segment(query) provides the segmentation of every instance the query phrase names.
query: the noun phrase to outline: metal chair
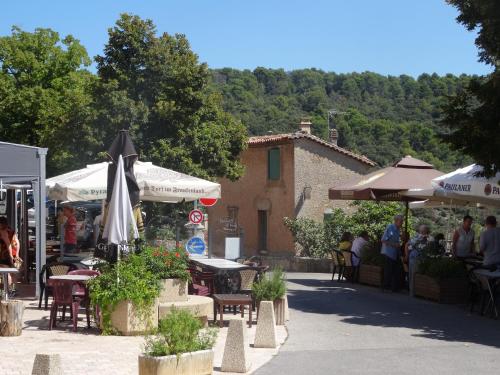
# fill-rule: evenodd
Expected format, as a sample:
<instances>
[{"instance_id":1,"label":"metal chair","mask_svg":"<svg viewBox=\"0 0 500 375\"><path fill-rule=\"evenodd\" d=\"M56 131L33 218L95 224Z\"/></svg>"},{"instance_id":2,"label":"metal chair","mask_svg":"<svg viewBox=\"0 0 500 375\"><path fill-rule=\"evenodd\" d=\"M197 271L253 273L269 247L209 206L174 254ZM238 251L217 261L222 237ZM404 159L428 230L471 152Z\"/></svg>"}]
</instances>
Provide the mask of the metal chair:
<instances>
[{"instance_id":1,"label":"metal chair","mask_svg":"<svg viewBox=\"0 0 500 375\"><path fill-rule=\"evenodd\" d=\"M356 282L358 278L359 268L359 266L354 266L353 261L352 262L353 257L357 258L359 261L359 259L358 255L353 252L349 250L345 250L341 251L344 260L343 275L344 278L349 281ZM359 264L359 262L356 263Z\"/></svg>"},{"instance_id":2,"label":"metal chair","mask_svg":"<svg viewBox=\"0 0 500 375\"><path fill-rule=\"evenodd\" d=\"M343 276L345 268L345 263L343 255L340 251L336 250L332 250L330 253L332 258L333 265L332 274L332 281L334 280L335 274L336 273L338 273L338 281L340 281Z\"/></svg>"}]
</instances>

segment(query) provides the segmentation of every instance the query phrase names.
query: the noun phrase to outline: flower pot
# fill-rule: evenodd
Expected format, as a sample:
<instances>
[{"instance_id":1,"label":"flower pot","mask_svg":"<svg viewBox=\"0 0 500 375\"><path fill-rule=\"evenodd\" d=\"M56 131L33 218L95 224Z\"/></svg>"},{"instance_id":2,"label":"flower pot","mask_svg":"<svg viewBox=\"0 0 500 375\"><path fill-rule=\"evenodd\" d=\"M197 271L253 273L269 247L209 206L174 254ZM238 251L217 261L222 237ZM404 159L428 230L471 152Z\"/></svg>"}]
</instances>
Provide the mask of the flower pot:
<instances>
[{"instance_id":1,"label":"flower pot","mask_svg":"<svg viewBox=\"0 0 500 375\"><path fill-rule=\"evenodd\" d=\"M163 279L160 281L161 285L161 290L159 298L159 303L176 302L182 302L187 301L188 291L188 285L187 281L179 279Z\"/></svg>"},{"instance_id":2,"label":"flower pot","mask_svg":"<svg viewBox=\"0 0 500 375\"><path fill-rule=\"evenodd\" d=\"M438 279L422 274L416 273L414 282L415 294L417 296L436 301L440 303L455 304L465 303L467 301L468 293L468 282L466 278L458 278Z\"/></svg>"},{"instance_id":3,"label":"flower pot","mask_svg":"<svg viewBox=\"0 0 500 375\"><path fill-rule=\"evenodd\" d=\"M213 370L213 366L214 350L203 350L195 352L185 353L178 356L174 355L155 357L142 354L139 357L139 375L199 375L212 374Z\"/></svg>"},{"instance_id":4,"label":"flower pot","mask_svg":"<svg viewBox=\"0 0 500 375\"><path fill-rule=\"evenodd\" d=\"M286 295L282 298L280 298L273 301L275 317L276 325L285 325L285 323L287 316L287 297Z\"/></svg>"},{"instance_id":5,"label":"flower pot","mask_svg":"<svg viewBox=\"0 0 500 375\"><path fill-rule=\"evenodd\" d=\"M158 302L156 299L152 306L143 313L142 315L134 306L130 301L122 301L117 304L111 315L111 324L113 328L121 334L126 336L143 334L158 326Z\"/></svg>"},{"instance_id":6,"label":"flower pot","mask_svg":"<svg viewBox=\"0 0 500 375\"><path fill-rule=\"evenodd\" d=\"M368 285L377 286L381 286L383 277L383 271L382 267L374 265L361 264L359 270L359 283Z\"/></svg>"}]
</instances>

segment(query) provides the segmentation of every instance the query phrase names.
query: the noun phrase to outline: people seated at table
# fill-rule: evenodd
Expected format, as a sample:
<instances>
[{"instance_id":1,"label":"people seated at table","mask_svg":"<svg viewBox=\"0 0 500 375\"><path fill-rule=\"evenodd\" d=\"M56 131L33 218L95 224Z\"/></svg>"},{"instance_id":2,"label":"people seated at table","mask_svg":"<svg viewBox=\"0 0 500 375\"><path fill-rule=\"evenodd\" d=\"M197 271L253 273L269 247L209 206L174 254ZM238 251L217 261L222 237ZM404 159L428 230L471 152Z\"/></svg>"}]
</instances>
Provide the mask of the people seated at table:
<instances>
[{"instance_id":1,"label":"people seated at table","mask_svg":"<svg viewBox=\"0 0 500 375\"><path fill-rule=\"evenodd\" d=\"M434 248L438 254L444 255L446 252L446 248L445 243L446 245L445 235L442 233L438 233L433 236L434 240L433 243Z\"/></svg>"},{"instance_id":2,"label":"people seated at table","mask_svg":"<svg viewBox=\"0 0 500 375\"><path fill-rule=\"evenodd\" d=\"M430 235L430 231L428 225L420 225L417 233L410 241L406 243L405 250L405 258L408 262L408 281L410 296L414 296L414 276L418 269L419 259L423 252L427 247L433 243L433 239Z\"/></svg>"},{"instance_id":3,"label":"people seated at table","mask_svg":"<svg viewBox=\"0 0 500 375\"><path fill-rule=\"evenodd\" d=\"M400 265L401 235L400 231L403 223L403 215L395 215L393 224L389 224L385 230L381 239L382 245L381 253L384 257L384 264L383 268L384 272L383 277L383 289L391 289L394 293L400 288Z\"/></svg>"},{"instance_id":4,"label":"people seated at table","mask_svg":"<svg viewBox=\"0 0 500 375\"><path fill-rule=\"evenodd\" d=\"M5 268L15 268L15 260L18 256L19 248L19 241L13 229L9 227L8 222L6 217L0 217L0 267ZM15 289L15 283L13 283L13 278L9 273L8 278L8 282L11 289L9 294L12 296L16 294Z\"/></svg>"},{"instance_id":5,"label":"people seated at table","mask_svg":"<svg viewBox=\"0 0 500 375\"><path fill-rule=\"evenodd\" d=\"M485 223L486 230L481 234L480 241L480 252L484 255L483 264L485 267L500 266L500 228L497 227L497 221L495 216L487 216Z\"/></svg>"},{"instance_id":6,"label":"people seated at table","mask_svg":"<svg viewBox=\"0 0 500 375\"><path fill-rule=\"evenodd\" d=\"M359 234L353 241L352 243L351 250L355 255L356 253L356 257L352 257L352 263L354 267L355 267L359 266L361 255L363 249L367 244L369 240L369 238L368 234L366 230L362 230Z\"/></svg>"},{"instance_id":7,"label":"people seated at table","mask_svg":"<svg viewBox=\"0 0 500 375\"><path fill-rule=\"evenodd\" d=\"M453 256L460 259L464 259L468 257L474 256L474 232L472 228L473 218L467 214L463 219L461 226L455 230L452 241L452 252Z\"/></svg>"}]
</instances>

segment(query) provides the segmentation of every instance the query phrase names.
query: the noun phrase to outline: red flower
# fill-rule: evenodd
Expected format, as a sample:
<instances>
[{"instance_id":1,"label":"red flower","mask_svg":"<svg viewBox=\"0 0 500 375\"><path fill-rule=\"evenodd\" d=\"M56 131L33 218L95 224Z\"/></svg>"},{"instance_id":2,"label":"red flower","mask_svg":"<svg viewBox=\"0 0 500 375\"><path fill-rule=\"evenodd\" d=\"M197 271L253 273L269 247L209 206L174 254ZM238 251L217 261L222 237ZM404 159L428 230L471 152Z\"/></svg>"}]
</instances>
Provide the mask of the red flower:
<instances>
[{"instance_id":1,"label":"red flower","mask_svg":"<svg viewBox=\"0 0 500 375\"><path fill-rule=\"evenodd\" d=\"M176 251L175 256L179 258L180 256L179 252L177 252Z\"/></svg>"},{"instance_id":2,"label":"red flower","mask_svg":"<svg viewBox=\"0 0 500 375\"><path fill-rule=\"evenodd\" d=\"M156 257L160 255L160 254L158 251L154 251L152 255Z\"/></svg>"}]
</instances>

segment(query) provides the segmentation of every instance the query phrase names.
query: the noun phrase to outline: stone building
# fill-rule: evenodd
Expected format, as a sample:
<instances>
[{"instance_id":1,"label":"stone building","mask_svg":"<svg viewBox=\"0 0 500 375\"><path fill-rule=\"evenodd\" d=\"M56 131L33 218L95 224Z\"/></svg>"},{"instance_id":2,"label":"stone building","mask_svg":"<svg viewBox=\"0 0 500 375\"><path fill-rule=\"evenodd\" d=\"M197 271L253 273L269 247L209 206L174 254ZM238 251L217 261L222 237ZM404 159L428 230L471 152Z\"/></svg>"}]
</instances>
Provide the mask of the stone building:
<instances>
[{"instance_id":1,"label":"stone building","mask_svg":"<svg viewBox=\"0 0 500 375\"><path fill-rule=\"evenodd\" d=\"M337 130L331 129L329 143L311 134L311 122L302 120L299 132L294 133L251 137L248 143L248 149L242 153L241 160L245 167L245 174L240 180L233 182L221 178L222 198L214 207L208 209L212 249L214 255L223 257L227 237L239 237L243 239L241 246L242 252L241 256L250 256L258 254L267 254L275 256L293 255L295 251L293 237L283 223L283 217L306 217L321 221L325 212L333 206L328 197L328 189L354 177L368 173L375 167L375 163L366 157L359 155L337 146Z\"/></svg>"}]
</instances>

